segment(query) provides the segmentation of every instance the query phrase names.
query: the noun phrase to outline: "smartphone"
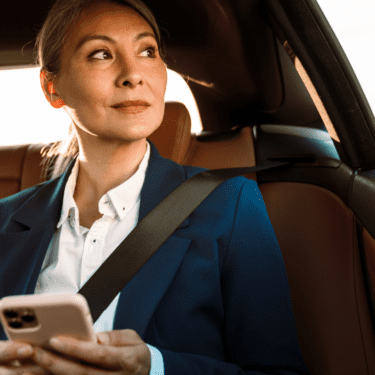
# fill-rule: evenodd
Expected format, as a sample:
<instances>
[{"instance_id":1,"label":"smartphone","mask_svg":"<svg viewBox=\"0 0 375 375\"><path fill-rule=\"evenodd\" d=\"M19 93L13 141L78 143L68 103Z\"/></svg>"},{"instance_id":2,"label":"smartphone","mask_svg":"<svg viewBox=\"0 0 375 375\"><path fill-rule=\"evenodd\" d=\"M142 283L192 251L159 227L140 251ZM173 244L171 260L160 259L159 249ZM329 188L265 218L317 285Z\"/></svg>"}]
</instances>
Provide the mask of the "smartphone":
<instances>
[{"instance_id":1,"label":"smartphone","mask_svg":"<svg viewBox=\"0 0 375 375\"><path fill-rule=\"evenodd\" d=\"M53 350L49 343L49 339L55 336L60 335L69 336L80 340L95 341L95 333L92 319L86 299L81 294L73 294L65 295L61 294L47 295L26 295L5 297L0 300L0 317L1 323L7 336L11 340L20 341L43 347L48 350Z\"/></svg>"}]
</instances>

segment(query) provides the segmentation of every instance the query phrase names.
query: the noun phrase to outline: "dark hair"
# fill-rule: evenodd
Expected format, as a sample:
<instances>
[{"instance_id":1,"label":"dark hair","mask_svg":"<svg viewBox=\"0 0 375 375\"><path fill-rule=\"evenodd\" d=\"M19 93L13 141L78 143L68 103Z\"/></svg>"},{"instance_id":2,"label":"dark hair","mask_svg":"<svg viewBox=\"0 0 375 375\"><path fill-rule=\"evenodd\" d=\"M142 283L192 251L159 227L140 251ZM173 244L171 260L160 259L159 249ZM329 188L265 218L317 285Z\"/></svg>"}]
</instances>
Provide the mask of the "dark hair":
<instances>
[{"instance_id":1,"label":"dark hair","mask_svg":"<svg viewBox=\"0 0 375 375\"><path fill-rule=\"evenodd\" d=\"M51 76L55 76L59 74L61 68L60 64L61 50L66 38L66 32L69 26L80 13L83 10L91 4L101 0L56 0L49 12L45 21L36 39L36 62L47 75ZM64 171L72 159L76 157L79 151L78 142L74 126L71 124L69 128L69 135L67 140L53 143L42 149L43 163L43 178L47 180L57 176ZM164 46L159 27L149 7L140 0L104 0L114 3L130 7L137 11L151 26L155 34L161 58L164 60Z\"/></svg>"}]
</instances>

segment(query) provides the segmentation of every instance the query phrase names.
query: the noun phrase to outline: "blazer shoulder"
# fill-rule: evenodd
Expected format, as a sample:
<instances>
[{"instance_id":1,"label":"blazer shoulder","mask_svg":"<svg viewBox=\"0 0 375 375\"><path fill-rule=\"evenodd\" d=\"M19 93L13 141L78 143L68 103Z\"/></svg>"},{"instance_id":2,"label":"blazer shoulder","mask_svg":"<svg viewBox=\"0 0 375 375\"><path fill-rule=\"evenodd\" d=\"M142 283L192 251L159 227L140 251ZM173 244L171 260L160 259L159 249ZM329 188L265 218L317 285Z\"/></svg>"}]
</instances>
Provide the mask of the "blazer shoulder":
<instances>
[{"instance_id":1,"label":"blazer shoulder","mask_svg":"<svg viewBox=\"0 0 375 375\"><path fill-rule=\"evenodd\" d=\"M209 169L205 168L190 166L182 165L183 168L185 172L187 180L189 178L190 178L195 175Z\"/></svg>"},{"instance_id":2,"label":"blazer shoulder","mask_svg":"<svg viewBox=\"0 0 375 375\"><path fill-rule=\"evenodd\" d=\"M256 181L249 179L246 178L240 175L232 178L229 178L221 184L223 185L228 184L234 185L233 184L241 187L246 184L246 187L254 189L254 188L259 189ZM187 179L192 177L197 174L202 172L208 170L207 168L196 167L183 165L182 167L184 168L186 176Z\"/></svg>"}]
</instances>

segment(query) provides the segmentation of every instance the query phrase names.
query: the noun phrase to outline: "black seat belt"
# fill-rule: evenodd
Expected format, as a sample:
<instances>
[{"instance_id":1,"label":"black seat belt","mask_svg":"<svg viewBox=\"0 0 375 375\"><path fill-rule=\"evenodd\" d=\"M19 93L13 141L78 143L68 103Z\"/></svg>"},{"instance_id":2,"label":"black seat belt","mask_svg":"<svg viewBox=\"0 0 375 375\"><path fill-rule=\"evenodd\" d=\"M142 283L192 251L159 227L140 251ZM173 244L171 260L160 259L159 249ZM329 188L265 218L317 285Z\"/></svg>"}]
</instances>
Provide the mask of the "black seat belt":
<instances>
[{"instance_id":1,"label":"black seat belt","mask_svg":"<svg viewBox=\"0 0 375 375\"><path fill-rule=\"evenodd\" d=\"M149 214L144 217L124 240L112 253L98 269L78 292L86 297L94 323L117 295L157 250L167 239L216 187L226 180L241 175L272 169L291 164L291 161L273 161L254 167L228 168L224 169L208 170L199 173L188 179L170 194L152 210ZM283 158L274 158L274 160L283 160Z\"/></svg>"}]
</instances>

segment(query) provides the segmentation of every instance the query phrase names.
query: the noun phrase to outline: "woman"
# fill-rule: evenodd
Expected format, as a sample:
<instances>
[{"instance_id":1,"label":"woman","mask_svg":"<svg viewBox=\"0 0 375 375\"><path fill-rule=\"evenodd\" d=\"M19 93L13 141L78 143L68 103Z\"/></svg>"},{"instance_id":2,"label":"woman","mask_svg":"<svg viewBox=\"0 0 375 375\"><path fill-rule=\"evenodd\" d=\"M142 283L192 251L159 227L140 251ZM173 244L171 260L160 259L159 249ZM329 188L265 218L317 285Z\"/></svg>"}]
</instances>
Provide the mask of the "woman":
<instances>
[{"instance_id":1,"label":"woman","mask_svg":"<svg viewBox=\"0 0 375 375\"><path fill-rule=\"evenodd\" d=\"M160 33L153 17L145 5L137 0L126 1L58 0L49 14L39 37L39 59L41 66L41 83L47 99L56 108L63 107L71 117L74 128L69 153L79 156L70 163L61 176L0 201L1 282L0 296L35 293L60 292L75 293L143 217L171 192L200 169L180 166L160 156L155 147L145 139L162 123L167 73L160 51ZM88 343L62 337L53 344L56 354L15 342L1 341L0 360L3 372L11 374L25 373L44 374L199 374L309 374L299 348L284 263L256 182L236 177L224 183L206 199L166 242L115 299L94 325L98 335L98 343Z\"/></svg>"}]
</instances>

